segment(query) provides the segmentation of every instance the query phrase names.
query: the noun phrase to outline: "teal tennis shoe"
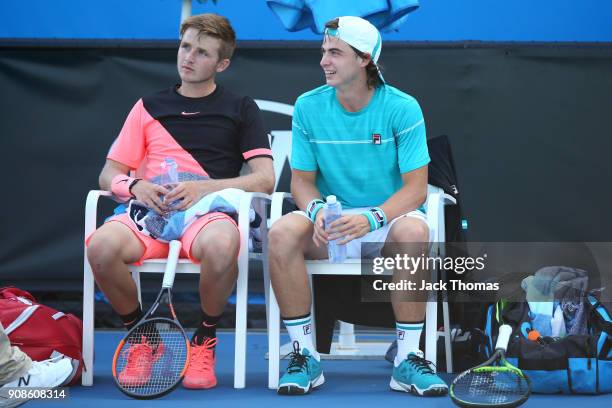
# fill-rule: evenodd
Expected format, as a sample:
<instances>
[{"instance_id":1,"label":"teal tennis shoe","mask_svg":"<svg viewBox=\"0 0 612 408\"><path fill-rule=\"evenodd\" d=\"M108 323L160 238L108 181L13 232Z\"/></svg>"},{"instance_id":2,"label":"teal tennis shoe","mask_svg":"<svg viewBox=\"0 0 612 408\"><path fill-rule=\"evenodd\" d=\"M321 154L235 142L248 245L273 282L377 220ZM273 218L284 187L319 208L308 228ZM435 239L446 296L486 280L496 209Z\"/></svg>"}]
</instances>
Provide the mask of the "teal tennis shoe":
<instances>
[{"instance_id":1,"label":"teal tennis shoe","mask_svg":"<svg viewBox=\"0 0 612 408\"><path fill-rule=\"evenodd\" d=\"M422 396L440 396L448 394L448 387L444 381L433 371L431 362L425 359L422 352L410 353L398 366L394 366L392 377L390 383L391 390L413 393Z\"/></svg>"},{"instance_id":2,"label":"teal tennis shoe","mask_svg":"<svg viewBox=\"0 0 612 408\"><path fill-rule=\"evenodd\" d=\"M322 385L325 381L322 370L321 363L314 358L310 353L308 349L302 349L300 353L299 343L296 340L293 344L294 350L290 355L290 360L286 371L279 381L278 394L285 395L299 395L306 394Z\"/></svg>"}]
</instances>

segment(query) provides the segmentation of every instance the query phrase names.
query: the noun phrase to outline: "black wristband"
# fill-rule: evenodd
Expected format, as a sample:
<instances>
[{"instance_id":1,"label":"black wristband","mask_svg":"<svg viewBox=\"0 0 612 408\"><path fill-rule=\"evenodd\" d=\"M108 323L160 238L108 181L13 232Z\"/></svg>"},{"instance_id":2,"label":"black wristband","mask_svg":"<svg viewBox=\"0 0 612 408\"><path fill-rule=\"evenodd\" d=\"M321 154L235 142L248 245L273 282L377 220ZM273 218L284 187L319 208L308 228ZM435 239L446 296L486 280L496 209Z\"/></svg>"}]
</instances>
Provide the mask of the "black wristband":
<instances>
[{"instance_id":1,"label":"black wristband","mask_svg":"<svg viewBox=\"0 0 612 408\"><path fill-rule=\"evenodd\" d=\"M128 187L128 190L131 195L135 198L135 197L131 190L138 182L142 180L143 179L137 178L133 180Z\"/></svg>"}]
</instances>

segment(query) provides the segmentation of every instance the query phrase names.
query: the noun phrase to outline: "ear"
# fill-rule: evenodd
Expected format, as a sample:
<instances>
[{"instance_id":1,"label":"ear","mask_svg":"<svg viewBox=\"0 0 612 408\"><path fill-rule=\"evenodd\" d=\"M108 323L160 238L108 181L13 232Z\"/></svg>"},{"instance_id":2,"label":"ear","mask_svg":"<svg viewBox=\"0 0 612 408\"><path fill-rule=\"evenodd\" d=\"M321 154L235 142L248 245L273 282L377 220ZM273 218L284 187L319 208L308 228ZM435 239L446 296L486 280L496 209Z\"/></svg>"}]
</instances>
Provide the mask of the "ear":
<instances>
[{"instance_id":1,"label":"ear","mask_svg":"<svg viewBox=\"0 0 612 408\"><path fill-rule=\"evenodd\" d=\"M228 59L227 58L219 61L216 66L216 72L219 73L223 72L225 70L229 67L230 63L230 59Z\"/></svg>"},{"instance_id":2,"label":"ear","mask_svg":"<svg viewBox=\"0 0 612 408\"><path fill-rule=\"evenodd\" d=\"M371 55L368 53L364 53L364 55L361 59L360 66L364 68L367 66L372 59Z\"/></svg>"}]
</instances>

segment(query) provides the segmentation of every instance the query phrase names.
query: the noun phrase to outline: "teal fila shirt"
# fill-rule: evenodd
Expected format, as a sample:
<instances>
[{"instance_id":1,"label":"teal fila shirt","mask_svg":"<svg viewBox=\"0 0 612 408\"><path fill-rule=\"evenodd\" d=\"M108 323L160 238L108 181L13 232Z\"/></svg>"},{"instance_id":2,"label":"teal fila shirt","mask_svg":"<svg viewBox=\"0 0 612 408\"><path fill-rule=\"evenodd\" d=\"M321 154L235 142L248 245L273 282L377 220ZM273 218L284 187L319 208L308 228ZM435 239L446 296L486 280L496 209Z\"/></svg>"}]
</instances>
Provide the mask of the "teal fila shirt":
<instances>
[{"instance_id":1,"label":"teal fila shirt","mask_svg":"<svg viewBox=\"0 0 612 408\"><path fill-rule=\"evenodd\" d=\"M316 184L323 197L331 194L336 195L344 208L368 207L380 205L403 186L401 175L428 164L430 160L426 142L426 129L421 109L415 98L387 84L383 84L377 88L367 106L356 112L347 112L337 100L335 88L326 85L305 93L298 97L294 109L292 125L292 147L291 166L296 170L317 172Z\"/></svg>"}]
</instances>

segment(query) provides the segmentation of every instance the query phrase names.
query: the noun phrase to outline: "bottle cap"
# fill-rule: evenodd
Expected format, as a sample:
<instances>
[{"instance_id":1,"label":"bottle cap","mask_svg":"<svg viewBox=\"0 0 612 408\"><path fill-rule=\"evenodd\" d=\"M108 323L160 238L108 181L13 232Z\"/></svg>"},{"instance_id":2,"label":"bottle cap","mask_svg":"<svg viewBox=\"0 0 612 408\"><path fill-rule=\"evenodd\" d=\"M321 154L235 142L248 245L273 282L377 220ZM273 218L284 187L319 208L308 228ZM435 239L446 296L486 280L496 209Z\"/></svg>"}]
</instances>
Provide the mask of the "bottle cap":
<instances>
[{"instance_id":1,"label":"bottle cap","mask_svg":"<svg viewBox=\"0 0 612 408\"><path fill-rule=\"evenodd\" d=\"M328 195L326 199L327 204L332 204L330 205L336 204L337 200L337 199L335 195Z\"/></svg>"}]
</instances>

